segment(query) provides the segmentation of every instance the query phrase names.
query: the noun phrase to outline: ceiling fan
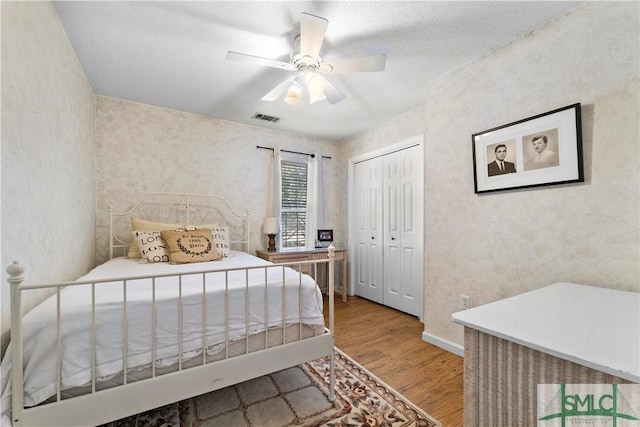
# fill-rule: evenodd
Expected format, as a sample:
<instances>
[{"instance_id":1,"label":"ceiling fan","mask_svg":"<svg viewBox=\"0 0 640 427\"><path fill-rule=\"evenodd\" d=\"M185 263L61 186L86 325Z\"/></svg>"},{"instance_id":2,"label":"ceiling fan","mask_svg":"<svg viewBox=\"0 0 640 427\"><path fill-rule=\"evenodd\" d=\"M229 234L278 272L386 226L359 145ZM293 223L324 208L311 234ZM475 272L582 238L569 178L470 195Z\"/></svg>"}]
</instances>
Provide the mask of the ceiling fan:
<instances>
[{"instance_id":1,"label":"ceiling fan","mask_svg":"<svg viewBox=\"0 0 640 427\"><path fill-rule=\"evenodd\" d=\"M295 41L296 48L299 44L299 52L292 54L289 63L232 51L227 52L226 59L277 68L297 73L279 84L262 98L263 101L275 101L285 93L284 101L290 105L299 106L305 103L311 104L325 100L334 104L344 99L345 95L326 79L322 74L330 74L364 72L376 72L384 70L386 58L384 54L326 62L319 56L320 51L328 25L328 20L306 13L301 14L300 32Z\"/></svg>"}]
</instances>

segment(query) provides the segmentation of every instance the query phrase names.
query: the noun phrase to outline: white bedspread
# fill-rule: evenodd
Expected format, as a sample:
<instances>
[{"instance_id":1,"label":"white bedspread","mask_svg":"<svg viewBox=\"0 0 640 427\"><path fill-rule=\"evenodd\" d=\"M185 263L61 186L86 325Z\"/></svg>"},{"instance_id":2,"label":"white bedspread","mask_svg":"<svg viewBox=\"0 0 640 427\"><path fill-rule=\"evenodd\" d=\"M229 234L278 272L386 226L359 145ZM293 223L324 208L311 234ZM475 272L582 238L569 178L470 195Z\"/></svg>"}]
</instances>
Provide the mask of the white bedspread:
<instances>
[{"instance_id":1,"label":"white bedspread","mask_svg":"<svg viewBox=\"0 0 640 427\"><path fill-rule=\"evenodd\" d=\"M240 267L270 265L265 261L245 253L234 251L231 257L215 262L175 265L163 263L147 264L124 258L115 258L97 267L78 281L113 280L95 285L96 316L96 372L98 379L107 379L123 372L123 283L112 278L212 271L205 274L190 274L182 277L182 331L183 359L187 359L201 352L203 347L203 276L206 288L206 346L208 354L224 350L225 326L228 322L229 340L238 339L246 335L245 315L248 307L250 333L263 332L265 328L300 322L311 325L323 325L322 295L312 278L281 267L227 272L213 271ZM56 299L54 295L25 315L23 322L25 365L24 370L25 406L37 405L56 393ZM63 389L91 384L92 303L91 284L66 287L61 293L62 354L62 379ZM152 359L152 279L128 280L126 289L127 311L127 347L128 368L150 366ZM177 276L155 278L156 320L156 346L155 365L159 367L171 365L178 359L179 280ZM5 417L11 405L11 344L2 362L2 410ZM228 297L225 297L225 278L228 274ZM268 305L268 326L264 322L266 305ZM248 306L245 296L250 288ZM287 278L283 292L283 275ZM283 298L286 308L283 320Z\"/></svg>"}]
</instances>

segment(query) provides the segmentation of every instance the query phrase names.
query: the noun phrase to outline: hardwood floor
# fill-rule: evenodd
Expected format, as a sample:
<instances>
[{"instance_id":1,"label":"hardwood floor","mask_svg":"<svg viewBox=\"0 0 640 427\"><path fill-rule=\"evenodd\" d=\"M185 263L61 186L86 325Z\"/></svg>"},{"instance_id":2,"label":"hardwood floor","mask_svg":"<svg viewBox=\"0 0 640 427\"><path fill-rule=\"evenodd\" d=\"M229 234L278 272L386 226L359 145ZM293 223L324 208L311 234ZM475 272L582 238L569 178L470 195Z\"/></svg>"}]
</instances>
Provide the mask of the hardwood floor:
<instances>
[{"instance_id":1,"label":"hardwood floor","mask_svg":"<svg viewBox=\"0 0 640 427\"><path fill-rule=\"evenodd\" d=\"M446 427L463 426L463 358L423 341L421 336L424 325L415 317L355 296L350 296L346 303L335 297L335 340L336 346L439 421Z\"/></svg>"}]
</instances>

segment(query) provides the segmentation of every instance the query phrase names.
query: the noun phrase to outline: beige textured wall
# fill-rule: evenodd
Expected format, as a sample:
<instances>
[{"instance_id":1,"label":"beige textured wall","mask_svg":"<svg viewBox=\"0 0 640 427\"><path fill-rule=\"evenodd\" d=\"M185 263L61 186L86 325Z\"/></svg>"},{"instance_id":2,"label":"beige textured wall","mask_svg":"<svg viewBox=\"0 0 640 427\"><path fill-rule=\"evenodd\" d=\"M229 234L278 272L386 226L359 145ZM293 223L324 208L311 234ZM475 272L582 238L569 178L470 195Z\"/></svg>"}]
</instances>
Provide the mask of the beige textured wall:
<instances>
[{"instance_id":1,"label":"beige textured wall","mask_svg":"<svg viewBox=\"0 0 640 427\"><path fill-rule=\"evenodd\" d=\"M325 189L325 227L334 229L337 244L346 242L343 219L339 216L339 196L342 190L338 172L340 162L336 142L284 133L207 117L96 95L97 186L98 190L97 233L98 262L103 262L108 254L108 205L113 202L115 208L124 210L135 203L143 194L155 192L172 192L212 194L226 198L240 212L251 209L251 251L266 247L266 238L261 231L262 220L267 211L268 176L272 163L272 151L257 149L257 145L311 153L315 152L333 158L323 160Z\"/></svg>"},{"instance_id":2,"label":"beige textured wall","mask_svg":"<svg viewBox=\"0 0 640 427\"><path fill-rule=\"evenodd\" d=\"M425 128L424 105L423 105L405 113L364 132L346 139L341 142L341 151L346 163L351 158L378 150L390 145L396 144L415 136L424 134Z\"/></svg>"},{"instance_id":3,"label":"beige textured wall","mask_svg":"<svg viewBox=\"0 0 640 427\"><path fill-rule=\"evenodd\" d=\"M10 327L8 288L4 282L6 265L17 259L26 267L25 277L31 283L73 279L89 270L95 263L95 183L94 104L93 93L54 9L50 2L0 2L2 49L2 284L2 331ZM45 296L33 290L24 297L24 308L30 308Z\"/></svg>"},{"instance_id":4,"label":"beige textured wall","mask_svg":"<svg viewBox=\"0 0 640 427\"><path fill-rule=\"evenodd\" d=\"M472 296L472 305L479 305L561 281L567 281L640 292L640 220L639 81L639 4L635 2L620 3L594 2L582 5L563 17L488 56L447 75L426 87L426 106L382 125L379 129L350 139L344 149L346 157L379 148L379 144L398 142L406 137L406 127L425 131L425 333L462 345L462 327L451 323L451 314L458 310L458 296L463 293ZM571 104L580 101L583 107L583 142L586 183L503 192L478 196L473 193L471 135L476 132Z\"/></svg>"}]
</instances>

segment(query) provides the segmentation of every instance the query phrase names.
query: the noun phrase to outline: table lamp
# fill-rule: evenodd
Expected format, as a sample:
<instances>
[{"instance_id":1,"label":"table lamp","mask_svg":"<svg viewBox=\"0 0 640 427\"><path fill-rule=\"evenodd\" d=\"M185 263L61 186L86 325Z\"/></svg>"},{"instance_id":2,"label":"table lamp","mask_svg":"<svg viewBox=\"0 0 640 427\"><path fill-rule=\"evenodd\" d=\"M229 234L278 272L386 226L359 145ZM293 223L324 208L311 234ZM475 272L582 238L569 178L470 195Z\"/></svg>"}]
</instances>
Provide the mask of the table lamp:
<instances>
[{"instance_id":1,"label":"table lamp","mask_svg":"<svg viewBox=\"0 0 640 427\"><path fill-rule=\"evenodd\" d=\"M263 233L268 235L269 240L268 243L268 251L272 252L276 251L275 236L278 231L279 231L278 226L278 222L276 217L265 217L263 221Z\"/></svg>"}]
</instances>

